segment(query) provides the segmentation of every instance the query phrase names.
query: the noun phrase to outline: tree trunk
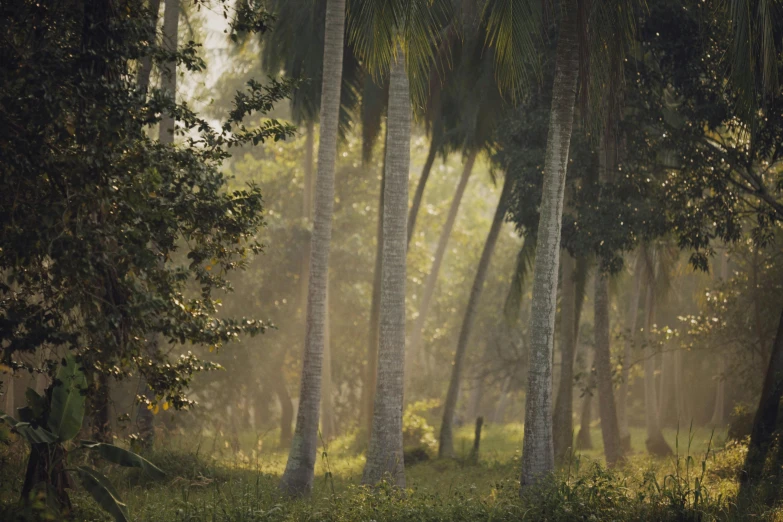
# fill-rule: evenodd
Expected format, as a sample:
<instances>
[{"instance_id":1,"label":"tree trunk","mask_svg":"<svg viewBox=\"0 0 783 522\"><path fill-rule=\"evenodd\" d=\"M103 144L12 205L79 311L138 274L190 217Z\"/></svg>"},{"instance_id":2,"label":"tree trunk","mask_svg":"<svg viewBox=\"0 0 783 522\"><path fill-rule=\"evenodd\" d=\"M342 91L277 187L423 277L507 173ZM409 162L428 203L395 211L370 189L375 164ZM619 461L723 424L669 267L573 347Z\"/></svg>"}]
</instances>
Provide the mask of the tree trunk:
<instances>
[{"instance_id":1,"label":"tree trunk","mask_svg":"<svg viewBox=\"0 0 783 522\"><path fill-rule=\"evenodd\" d=\"M758 480L761 476L769 447L772 443L773 436L777 429L780 401L783 394L783 312L781 312L779 323L762 388L759 404L754 420L748 451L744 467L742 494L748 485Z\"/></svg>"},{"instance_id":2,"label":"tree trunk","mask_svg":"<svg viewBox=\"0 0 783 522\"><path fill-rule=\"evenodd\" d=\"M678 427L690 429L692 417L689 400L689 393L686 387L683 362L682 360L684 355L682 350L677 350L674 354L673 360L675 387L675 398L677 410L677 417Z\"/></svg>"},{"instance_id":3,"label":"tree trunk","mask_svg":"<svg viewBox=\"0 0 783 522\"><path fill-rule=\"evenodd\" d=\"M292 431L292 425L294 410L292 399L288 390L282 365L272 378L275 393L281 406L280 433L279 448L290 448L293 436Z\"/></svg>"},{"instance_id":4,"label":"tree trunk","mask_svg":"<svg viewBox=\"0 0 783 522\"><path fill-rule=\"evenodd\" d=\"M548 134L539 225L537 237L537 252L534 269L530 329L529 375L526 402L522 460L521 487L534 484L554 470L554 458L552 434L552 362L562 216L565 181L573 120L578 72L577 0L566 0L562 5L563 13L557 47L551 111Z\"/></svg>"},{"instance_id":5,"label":"tree trunk","mask_svg":"<svg viewBox=\"0 0 783 522\"><path fill-rule=\"evenodd\" d=\"M405 363L405 330L406 258L408 194L408 180L410 161L411 106L409 85L402 48L398 46L395 60L391 65L387 127L386 162L387 171L384 191L382 269L378 371L373 418L367 460L362 479L363 484L376 484L383 479L399 487L405 487L402 430L404 369Z\"/></svg>"},{"instance_id":6,"label":"tree trunk","mask_svg":"<svg viewBox=\"0 0 783 522\"><path fill-rule=\"evenodd\" d=\"M178 27L180 10L179 5L179 0L165 0L164 6L163 25L163 47L166 51L173 52L177 51ZM177 78L176 72L177 64L173 61L165 63L161 71L161 89L163 96L171 98L172 101L176 102ZM169 112L164 112L161 118L159 130L159 139L162 144L168 145L173 143L175 123L173 116Z\"/></svg>"},{"instance_id":7,"label":"tree trunk","mask_svg":"<svg viewBox=\"0 0 783 522\"><path fill-rule=\"evenodd\" d=\"M505 411L508 399L509 394L509 390L511 382L511 377L507 377L504 381L501 391L500 397L498 403L493 416L493 423L498 424L504 423L505 419Z\"/></svg>"},{"instance_id":8,"label":"tree trunk","mask_svg":"<svg viewBox=\"0 0 783 522\"><path fill-rule=\"evenodd\" d=\"M641 259L637 258L634 269L633 282L629 305L625 320L626 336L624 342L623 359L617 409L621 443L624 451L631 451L631 438L628 423L627 411L630 368L630 364L632 357L632 347L637 336L637 319L641 296L642 264Z\"/></svg>"},{"instance_id":9,"label":"tree trunk","mask_svg":"<svg viewBox=\"0 0 783 522\"><path fill-rule=\"evenodd\" d=\"M306 125L305 156L303 174L303 186L302 217L306 226L311 229L313 216L313 187L314 183L313 160L314 148L315 144L314 137L314 125L312 121L308 121ZM300 272L300 303L305 304L307 299L309 284L309 266L311 253L310 250L310 243L309 241L303 250Z\"/></svg>"},{"instance_id":10,"label":"tree trunk","mask_svg":"<svg viewBox=\"0 0 783 522\"><path fill-rule=\"evenodd\" d=\"M371 431L376 387L377 383L377 370L380 318L380 304L382 265L383 231L383 221L384 199L386 172L384 159L384 166L382 170L381 179L378 211L376 235L376 249L369 332L368 339L368 353L365 382L362 392L363 396L364 417L368 439Z\"/></svg>"},{"instance_id":11,"label":"tree trunk","mask_svg":"<svg viewBox=\"0 0 783 522\"><path fill-rule=\"evenodd\" d=\"M673 398L676 400L673 396L672 392L676 384L674 376L674 358L669 346L664 346L660 358L661 358L658 394L658 424L662 427L670 424L671 416L671 411L669 407Z\"/></svg>"},{"instance_id":12,"label":"tree trunk","mask_svg":"<svg viewBox=\"0 0 783 522\"><path fill-rule=\"evenodd\" d=\"M561 306L561 369L559 386L555 404L553 419L553 441L555 458L560 461L572 447L573 439L573 372L576 335L576 317L575 260L568 252L564 252L562 259Z\"/></svg>"},{"instance_id":13,"label":"tree trunk","mask_svg":"<svg viewBox=\"0 0 783 522\"><path fill-rule=\"evenodd\" d=\"M148 52L141 60L137 78L137 84L140 91L144 93L148 91L150 78L152 67L152 56ZM150 43L152 45L156 44L157 30L157 26L161 0L150 0L149 5L150 23L150 34L153 39Z\"/></svg>"},{"instance_id":14,"label":"tree trunk","mask_svg":"<svg viewBox=\"0 0 783 522\"><path fill-rule=\"evenodd\" d=\"M344 42L345 0L327 0L320 119L321 124L318 154L314 220L311 245L305 346L296 427L285 471L280 485L284 494L298 496L311 492L318 444L319 410L321 399L321 379L326 323L326 299L328 275L328 267L334 199L334 175L336 156Z\"/></svg>"},{"instance_id":15,"label":"tree trunk","mask_svg":"<svg viewBox=\"0 0 783 522\"><path fill-rule=\"evenodd\" d=\"M425 281L419 306L419 313L414 324L408 358L408 369L422 359L422 339L425 325L431 302L436 286L440 268L444 258L449 238L456 220L458 210L474 165L477 153L472 151L467 157L455 194L452 200L448 215L439 239L431 268ZM408 372L408 378L412 377Z\"/></svg>"},{"instance_id":16,"label":"tree trunk","mask_svg":"<svg viewBox=\"0 0 783 522\"><path fill-rule=\"evenodd\" d=\"M332 372L332 357L330 335L329 318L330 314L328 305L329 301L329 294L327 290L327 309L324 348L322 397L321 434L324 441L328 441L334 437L336 433L336 426L334 414Z\"/></svg>"},{"instance_id":17,"label":"tree trunk","mask_svg":"<svg viewBox=\"0 0 783 522\"><path fill-rule=\"evenodd\" d=\"M609 308L608 281L605 275L598 273L595 279L595 299L594 303L595 317L595 359L596 375L599 398L599 408L605 457L608 466L613 466L624 457L621 445L612 380L610 340Z\"/></svg>"},{"instance_id":18,"label":"tree trunk","mask_svg":"<svg viewBox=\"0 0 783 522\"><path fill-rule=\"evenodd\" d=\"M649 453L659 456L667 456L672 454L672 450L664 438L659 425L657 401L655 382L655 370L654 353L651 344L652 339L650 333L654 318L654 289L649 283L646 290L646 310L644 330L647 338L644 344L644 373L645 411L647 438L646 446Z\"/></svg>"},{"instance_id":19,"label":"tree trunk","mask_svg":"<svg viewBox=\"0 0 783 522\"><path fill-rule=\"evenodd\" d=\"M595 386L595 381L592 370L593 365L592 356L587 345L585 349L588 353L586 365L586 371L588 375L587 380L587 390L583 397L580 416L580 428L577 434L575 446L577 450L588 450L593 448L590 425L591 421L593 395Z\"/></svg>"},{"instance_id":20,"label":"tree trunk","mask_svg":"<svg viewBox=\"0 0 783 522\"><path fill-rule=\"evenodd\" d=\"M409 246L415 230L415 225L417 217L423 197L423 193L433 165L437 155L438 144L435 135L431 140L427 157L420 176L409 213L408 217L407 232L407 245Z\"/></svg>"},{"instance_id":21,"label":"tree trunk","mask_svg":"<svg viewBox=\"0 0 783 522\"><path fill-rule=\"evenodd\" d=\"M462 370L473 324L477 314L478 306L490 263L506 213L508 197L512 184L510 176L506 176L493 220L480 259L463 320L459 336L448 390L446 395L439 442L439 457L454 457L452 428L457 402L457 396L461 382Z\"/></svg>"}]
</instances>

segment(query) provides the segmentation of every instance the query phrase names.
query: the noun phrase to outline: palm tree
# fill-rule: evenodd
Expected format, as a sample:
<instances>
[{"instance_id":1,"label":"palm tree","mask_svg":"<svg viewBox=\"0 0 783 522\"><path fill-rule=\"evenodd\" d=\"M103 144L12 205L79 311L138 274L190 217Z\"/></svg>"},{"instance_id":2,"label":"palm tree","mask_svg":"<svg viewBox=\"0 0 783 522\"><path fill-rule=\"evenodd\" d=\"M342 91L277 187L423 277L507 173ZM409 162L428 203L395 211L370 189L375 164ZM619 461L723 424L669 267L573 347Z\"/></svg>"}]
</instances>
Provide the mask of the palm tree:
<instances>
[{"instance_id":1,"label":"palm tree","mask_svg":"<svg viewBox=\"0 0 783 522\"><path fill-rule=\"evenodd\" d=\"M479 262L459 335L451 376L444 406L444 410L439 439L439 457L453 456L453 420L456 408L463 366L473 324L476 318L479 302L488 271L491 259L506 213L511 183L507 176L503 183L503 187L489 232Z\"/></svg>"},{"instance_id":2,"label":"palm tree","mask_svg":"<svg viewBox=\"0 0 783 522\"><path fill-rule=\"evenodd\" d=\"M362 482L366 484L374 484L385 478L399 487L405 487L402 432L403 382L405 351L405 297L407 232L408 173L410 158L410 136L411 112L409 87L402 49L398 47L396 60L391 68L387 127L386 168L384 187L382 267L379 346L377 381L369 446Z\"/></svg>"},{"instance_id":3,"label":"palm tree","mask_svg":"<svg viewBox=\"0 0 783 522\"><path fill-rule=\"evenodd\" d=\"M377 381L367 461L362 481L373 485L385 477L400 487L405 484L402 450L402 421L405 342L405 301L407 233L408 177L410 162L411 97L422 101L425 90L422 79L429 78L428 72L443 6L440 2L375 0L359 2L351 12L351 39L358 54L376 71L389 71L389 89L384 187L382 265L381 276L379 345ZM409 77L416 79L411 85Z\"/></svg>"},{"instance_id":4,"label":"palm tree","mask_svg":"<svg viewBox=\"0 0 783 522\"><path fill-rule=\"evenodd\" d=\"M299 406L293 439L281 486L284 493L290 495L301 495L309 493L312 487L318 440L319 410L321 399L321 378L326 326L326 300L328 276L328 266L334 198L334 176L340 106L345 24L345 0L328 0L326 7L320 117L320 136L315 194L315 212L311 245L305 344Z\"/></svg>"},{"instance_id":5,"label":"palm tree","mask_svg":"<svg viewBox=\"0 0 783 522\"><path fill-rule=\"evenodd\" d=\"M552 427L552 357L555 321L561 226L566 172L576 97L579 60L577 34L577 0L565 0L562 4L563 16L559 30L552 97L552 111L549 125L544 173L544 181L537 239L537 251L533 275L533 289L530 331L529 373L526 399L521 480L522 487L536 483L540 478L554 469L554 457Z\"/></svg>"}]
</instances>

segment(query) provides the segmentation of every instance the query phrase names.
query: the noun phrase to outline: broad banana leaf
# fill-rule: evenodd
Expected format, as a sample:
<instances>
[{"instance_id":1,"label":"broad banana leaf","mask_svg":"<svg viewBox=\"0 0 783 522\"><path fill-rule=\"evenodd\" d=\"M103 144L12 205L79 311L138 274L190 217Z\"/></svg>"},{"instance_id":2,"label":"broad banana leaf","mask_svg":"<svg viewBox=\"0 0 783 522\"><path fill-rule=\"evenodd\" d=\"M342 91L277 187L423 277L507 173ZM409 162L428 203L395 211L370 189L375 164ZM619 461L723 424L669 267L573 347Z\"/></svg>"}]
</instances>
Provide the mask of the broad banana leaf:
<instances>
[{"instance_id":1,"label":"broad banana leaf","mask_svg":"<svg viewBox=\"0 0 783 522\"><path fill-rule=\"evenodd\" d=\"M78 474L83 486L87 491L105 511L112 515L117 522L129 522L129 517L127 507L113 486L107 478L91 468L83 466L79 466L75 470Z\"/></svg>"},{"instance_id":2,"label":"broad banana leaf","mask_svg":"<svg viewBox=\"0 0 783 522\"><path fill-rule=\"evenodd\" d=\"M65 441L73 439L81 429L85 410L85 400L84 391L87 387L86 378L75 359L71 356L67 356L63 360L58 370L52 393L51 405L48 420L49 430L57 435L60 441Z\"/></svg>"},{"instance_id":3,"label":"broad banana leaf","mask_svg":"<svg viewBox=\"0 0 783 522\"><path fill-rule=\"evenodd\" d=\"M165 473L153 464L139 455L115 445L90 441L81 441L81 447L97 451L101 457L108 461L122 466L139 468L153 478L160 479L165 477Z\"/></svg>"},{"instance_id":4,"label":"broad banana leaf","mask_svg":"<svg viewBox=\"0 0 783 522\"><path fill-rule=\"evenodd\" d=\"M0 419L10 425L18 434L22 436L30 443L42 443L51 444L57 441L58 437L56 435L41 427L34 427L28 422L20 422L5 413L0 412Z\"/></svg>"}]
</instances>

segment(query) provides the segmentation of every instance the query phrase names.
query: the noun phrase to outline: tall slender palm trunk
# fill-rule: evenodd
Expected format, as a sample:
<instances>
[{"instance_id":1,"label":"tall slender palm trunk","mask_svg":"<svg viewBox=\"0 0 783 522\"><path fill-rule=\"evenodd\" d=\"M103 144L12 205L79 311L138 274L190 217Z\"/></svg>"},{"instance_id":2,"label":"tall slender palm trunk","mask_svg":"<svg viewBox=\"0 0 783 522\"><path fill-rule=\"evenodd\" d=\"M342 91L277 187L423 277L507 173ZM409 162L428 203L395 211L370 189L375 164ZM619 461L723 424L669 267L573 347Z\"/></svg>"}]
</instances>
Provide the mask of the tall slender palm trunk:
<instances>
[{"instance_id":1,"label":"tall slender palm trunk","mask_svg":"<svg viewBox=\"0 0 783 522\"><path fill-rule=\"evenodd\" d=\"M471 331L477 314L479 302L491 260L507 210L508 195L511 185L510 176L506 176L493 220L479 262L461 327L450 380L445 402L439 441L439 457L450 457L454 455L453 440L453 424L462 374L462 369L470 338Z\"/></svg>"},{"instance_id":2,"label":"tall slender palm trunk","mask_svg":"<svg viewBox=\"0 0 783 522\"><path fill-rule=\"evenodd\" d=\"M568 156L574 119L579 57L579 45L577 39L577 0L565 0L561 6L563 11L556 51L554 84L552 88L552 106L544 167L544 178L536 250L536 260L533 272L533 298L530 320L530 358L525 407L525 431L522 449L522 466L521 487L533 484L554 470L555 460L552 439L552 357L555 328L555 314L557 307L557 278L560 261L560 229L563 219L563 199Z\"/></svg>"},{"instance_id":3,"label":"tall slender palm trunk","mask_svg":"<svg viewBox=\"0 0 783 522\"><path fill-rule=\"evenodd\" d=\"M663 456L670 455L672 451L662 434L659 423L655 378L655 370L654 353L651 344L650 330L654 319L654 288L649 283L646 290L646 310L644 331L647 338L644 349L644 385L646 429L647 435L646 446L649 452L655 455Z\"/></svg>"},{"instance_id":4,"label":"tall slender palm trunk","mask_svg":"<svg viewBox=\"0 0 783 522\"><path fill-rule=\"evenodd\" d=\"M411 207L408 215L407 236L407 245L409 246L415 230L415 225L423 197L424 190L437 155L438 147L438 139L433 133L427 157L418 181Z\"/></svg>"},{"instance_id":5,"label":"tall slender palm trunk","mask_svg":"<svg viewBox=\"0 0 783 522\"><path fill-rule=\"evenodd\" d=\"M327 308L325 332L323 361L322 382L321 409L321 435L324 441L328 441L336 435L336 423L333 400L332 361L332 354L330 337L329 293L327 289Z\"/></svg>"},{"instance_id":6,"label":"tall slender palm trunk","mask_svg":"<svg viewBox=\"0 0 783 522\"><path fill-rule=\"evenodd\" d=\"M384 479L399 487L405 487L402 432L403 390L405 359L405 308L408 190L411 118L410 89L402 50L398 45L395 62L391 65L387 127L386 162L386 176L384 190L382 276L380 308L380 325L377 382L372 425L366 464L362 480L363 484L375 484Z\"/></svg>"},{"instance_id":7,"label":"tall slender palm trunk","mask_svg":"<svg viewBox=\"0 0 783 522\"><path fill-rule=\"evenodd\" d=\"M562 259L561 306L561 371L553 418L553 435L554 453L557 460L562 459L572 446L573 438L573 372L575 352L576 330L576 264L574 259L568 252L564 252Z\"/></svg>"},{"instance_id":8,"label":"tall slender palm trunk","mask_svg":"<svg viewBox=\"0 0 783 522\"><path fill-rule=\"evenodd\" d=\"M178 28L180 10L179 5L179 0L165 0L164 6L163 25L163 48L168 51L172 52L177 50ZM176 62L167 62L163 67L161 73L161 88L163 95L169 97L176 102L176 91L177 85ZM173 133L175 126L174 118L171 114L165 113L162 116L159 129L159 141L164 144L169 144L173 143L174 137Z\"/></svg>"},{"instance_id":9,"label":"tall slender palm trunk","mask_svg":"<svg viewBox=\"0 0 783 522\"><path fill-rule=\"evenodd\" d=\"M327 289L329 256L334 198L334 176L337 141L343 55L345 15L345 0L327 0L324 47L323 74L320 119L321 123L315 194L315 209L311 247L305 343L299 402L295 431L285 471L281 481L281 490L288 495L303 495L311 492L317 451L322 369L327 311Z\"/></svg>"},{"instance_id":10,"label":"tall slender palm trunk","mask_svg":"<svg viewBox=\"0 0 783 522\"><path fill-rule=\"evenodd\" d=\"M595 317L594 321L595 335L595 362L599 401L599 411L600 415L605 458L610 467L623 458L623 453L621 445L613 387L610 354L610 335L608 281L606 275L598 273L595 279L595 294L594 303Z\"/></svg>"},{"instance_id":11,"label":"tall slender palm trunk","mask_svg":"<svg viewBox=\"0 0 783 522\"><path fill-rule=\"evenodd\" d=\"M628 423L627 407L630 371L630 365L632 357L632 347L637 334L637 324L638 310L640 305L641 293L642 269L643 265L641 259L637 258L635 265L629 305L625 320L626 337L624 341L622 370L621 371L621 382L618 394L617 410L620 435L622 447L627 452L631 447L631 438Z\"/></svg>"},{"instance_id":12,"label":"tall slender palm trunk","mask_svg":"<svg viewBox=\"0 0 783 522\"><path fill-rule=\"evenodd\" d=\"M441 232L431 268L425 281L419 306L419 313L414 324L408 358L408 367L422 359L422 340L427 317L436 286L440 268L444 259L449 238L455 224L460 204L475 163L477 152L472 150L468 155L454 196L452 200L445 224Z\"/></svg>"},{"instance_id":13,"label":"tall slender palm trunk","mask_svg":"<svg viewBox=\"0 0 783 522\"><path fill-rule=\"evenodd\" d=\"M561 230L565 181L573 122L578 72L579 50L577 35L577 0L565 0L561 5L563 12L557 47L551 111L544 168L544 177L537 242L537 253L534 267L530 330L529 375L526 402L522 460L521 487L534 484L554 470L554 456L552 434L552 363Z\"/></svg>"},{"instance_id":14,"label":"tall slender palm trunk","mask_svg":"<svg viewBox=\"0 0 783 522\"><path fill-rule=\"evenodd\" d=\"M380 321L380 301L382 277L383 221L385 182L386 175L384 166L381 179L376 236L376 249L374 273L370 318L370 325L368 339L368 350L367 365L365 375L365 384L363 388L363 399L364 417L367 429L367 436L369 437L372 425L375 395L377 383L377 369Z\"/></svg>"}]
</instances>

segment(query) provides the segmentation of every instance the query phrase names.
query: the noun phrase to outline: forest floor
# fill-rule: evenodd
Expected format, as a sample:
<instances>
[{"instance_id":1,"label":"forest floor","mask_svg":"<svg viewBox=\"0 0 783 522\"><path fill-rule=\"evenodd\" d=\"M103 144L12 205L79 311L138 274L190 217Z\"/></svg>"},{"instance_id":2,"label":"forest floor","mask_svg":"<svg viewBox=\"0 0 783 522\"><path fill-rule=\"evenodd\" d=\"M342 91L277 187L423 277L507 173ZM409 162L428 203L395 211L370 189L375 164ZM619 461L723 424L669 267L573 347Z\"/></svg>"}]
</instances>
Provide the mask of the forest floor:
<instances>
[{"instance_id":1,"label":"forest floor","mask_svg":"<svg viewBox=\"0 0 783 522\"><path fill-rule=\"evenodd\" d=\"M137 473L108 470L135 521L202 521L241 522L297 520L361 521L542 520L783 520L783 505L768 497L737 507L738 473L745 454L745 446L735 443L724 444L725 433L714 433L704 428L686 432L665 429L665 436L675 453L669 458L652 459L644 452L644 431L632 429L633 451L624 464L608 472L602 465L600 428L592 430L594 449L578 453L566 462L553 480L519 496L519 477L522 430L521 424L488 425L483 433L479 463L469 463L467 459L429 460L406 466L407 488L403 493L389 488L372 490L359 486L365 457L356 448L356 435L334 439L319 455L313 494L309 499L294 501L281 498L277 488L287 454L269 449L275 447L275 433L241 437L238 453L220 433L173 437L148 457L168 473L165 481L153 483ZM23 473L24 453L13 445L0 450L0 503L11 503L18 494ZM109 520L88 497L74 489L75 520ZM473 440L472 426L459 429L455 447L460 457L466 457Z\"/></svg>"}]
</instances>

